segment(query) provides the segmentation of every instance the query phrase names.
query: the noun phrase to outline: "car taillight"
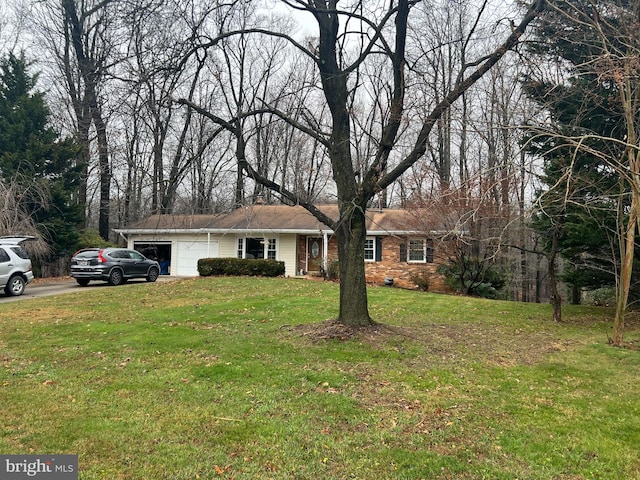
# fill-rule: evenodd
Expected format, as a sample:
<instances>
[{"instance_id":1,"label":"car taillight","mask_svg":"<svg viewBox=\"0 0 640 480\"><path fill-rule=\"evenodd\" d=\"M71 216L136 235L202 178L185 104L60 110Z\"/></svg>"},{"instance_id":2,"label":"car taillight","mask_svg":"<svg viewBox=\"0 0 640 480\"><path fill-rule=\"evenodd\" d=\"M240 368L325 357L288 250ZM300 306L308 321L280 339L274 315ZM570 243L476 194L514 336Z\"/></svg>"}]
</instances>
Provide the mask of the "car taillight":
<instances>
[{"instance_id":1,"label":"car taillight","mask_svg":"<svg viewBox=\"0 0 640 480\"><path fill-rule=\"evenodd\" d=\"M99 263L106 263L107 261L103 255L104 250L102 249L101 249L98 254L98 256L97 258Z\"/></svg>"}]
</instances>

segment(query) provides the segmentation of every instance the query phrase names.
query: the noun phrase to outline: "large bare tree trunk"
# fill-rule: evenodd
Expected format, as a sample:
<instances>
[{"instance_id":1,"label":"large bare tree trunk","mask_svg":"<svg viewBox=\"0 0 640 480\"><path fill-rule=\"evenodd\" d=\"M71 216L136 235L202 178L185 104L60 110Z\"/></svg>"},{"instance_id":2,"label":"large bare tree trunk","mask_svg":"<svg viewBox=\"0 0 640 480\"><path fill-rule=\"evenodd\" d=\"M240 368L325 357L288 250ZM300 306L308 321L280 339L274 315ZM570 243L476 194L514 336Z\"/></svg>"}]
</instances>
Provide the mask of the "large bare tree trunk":
<instances>
[{"instance_id":1,"label":"large bare tree trunk","mask_svg":"<svg viewBox=\"0 0 640 480\"><path fill-rule=\"evenodd\" d=\"M91 122L90 117L88 121L84 120L83 116L78 116L78 123L76 135L77 140L80 147L80 162L82 163L80 181L78 188L78 195L77 202L84 207L83 214L83 228L87 227L86 209L89 168L89 164L91 156L90 149L89 131Z\"/></svg>"},{"instance_id":2,"label":"large bare tree trunk","mask_svg":"<svg viewBox=\"0 0 640 480\"><path fill-rule=\"evenodd\" d=\"M356 175L353 165L350 148L351 134L350 121L347 107L349 90L347 84L349 73L340 68L336 49L339 32L338 17L328 12L335 7L336 0L325 2L316 0L316 5L325 8L325 12L316 12L320 33L319 55L320 59L319 66L324 95L332 115L332 131L330 139L329 155L332 165L337 188L340 218L333 226L338 242L338 257L340 272L340 290L339 321L346 325L356 327L370 325L372 321L368 309L364 263L364 248L366 236L365 213L367 199L358 198Z\"/></svg>"},{"instance_id":3,"label":"large bare tree trunk","mask_svg":"<svg viewBox=\"0 0 640 480\"><path fill-rule=\"evenodd\" d=\"M111 193L111 173L106 129L106 125L96 102L96 107L93 111L94 124L96 128L97 136L99 164L100 180L99 224L99 234L104 240L109 240L110 201Z\"/></svg>"},{"instance_id":4,"label":"large bare tree trunk","mask_svg":"<svg viewBox=\"0 0 640 480\"><path fill-rule=\"evenodd\" d=\"M366 235L366 221L364 213L361 209L354 208L340 216L348 220L342 222L335 232L338 242L339 265L340 271L340 308L338 321L343 324L353 326L365 326L373 323L368 311L368 302L366 288L364 261L364 251Z\"/></svg>"},{"instance_id":5,"label":"large bare tree trunk","mask_svg":"<svg viewBox=\"0 0 640 480\"><path fill-rule=\"evenodd\" d=\"M98 98L98 84L99 72L95 61L86 54L83 39L85 32L85 27L79 18L74 0L63 0L63 7L65 15L71 34L71 42L73 46L84 85L86 104L89 109L97 135L100 179L99 233L104 240L109 240L110 188L111 176L106 129L106 124L104 120ZM103 2L103 6L107 5L110 1Z\"/></svg>"}]
</instances>

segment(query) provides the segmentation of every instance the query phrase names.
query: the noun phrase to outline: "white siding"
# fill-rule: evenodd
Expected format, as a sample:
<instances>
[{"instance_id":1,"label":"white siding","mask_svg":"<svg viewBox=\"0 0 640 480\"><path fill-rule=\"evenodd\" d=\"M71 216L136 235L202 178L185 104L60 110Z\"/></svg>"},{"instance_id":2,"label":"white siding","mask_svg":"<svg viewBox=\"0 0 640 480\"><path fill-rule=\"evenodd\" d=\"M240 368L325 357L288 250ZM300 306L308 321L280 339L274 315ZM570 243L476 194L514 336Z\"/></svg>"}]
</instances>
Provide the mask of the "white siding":
<instances>
[{"instance_id":1,"label":"white siding","mask_svg":"<svg viewBox=\"0 0 640 480\"><path fill-rule=\"evenodd\" d=\"M219 258L237 258L237 235L224 235L226 236L217 237L219 240Z\"/></svg>"},{"instance_id":2,"label":"white siding","mask_svg":"<svg viewBox=\"0 0 640 480\"><path fill-rule=\"evenodd\" d=\"M279 236L278 255L278 260L285 261L285 276L296 276L296 262L297 236L294 234L283 234Z\"/></svg>"},{"instance_id":3,"label":"white siding","mask_svg":"<svg viewBox=\"0 0 640 480\"><path fill-rule=\"evenodd\" d=\"M237 241L239 237L234 234L219 235L195 234L160 234L154 235L146 234L131 234L128 238L128 246L132 249L135 242L151 243L156 242L171 242L171 275L190 276L198 276L197 261L201 258L237 258ZM277 239L277 260L285 261L285 276L296 276L297 246L297 234L289 234L271 235L267 233L257 233L250 236L258 236Z\"/></svg>"},{"instance_id":4,"label":"white siding","mask_svg":"<svg viewBox=\"0 0 640 480\"><path fill-rule=\"evenodd\" d=\"M177 242L176 249L177 254L172 260L171 273L180 276L198 276L197 264L199 259L204 258L213 258L218 257L219 245L218 240L204 241L195 241L183 240Z\"/></svg>"}]
</instances>

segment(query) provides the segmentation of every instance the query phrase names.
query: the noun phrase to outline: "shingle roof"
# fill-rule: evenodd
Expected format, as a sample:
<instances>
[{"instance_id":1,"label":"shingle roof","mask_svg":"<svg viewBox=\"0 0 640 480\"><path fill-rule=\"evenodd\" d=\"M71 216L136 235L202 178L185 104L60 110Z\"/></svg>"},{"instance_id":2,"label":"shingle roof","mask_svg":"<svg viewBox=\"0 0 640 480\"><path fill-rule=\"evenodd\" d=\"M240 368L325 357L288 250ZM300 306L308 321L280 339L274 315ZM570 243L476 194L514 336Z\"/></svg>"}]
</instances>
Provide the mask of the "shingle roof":
<instances>
[{"instance_id":1,"label":"shingle roof","mask_svg":"<svg viewBox=\"0 0 640 480\"><path fill-rule=\"evenodd\" d=\"M228 214L208 215L154 215L126 227L115 230L124 233L156 233L172 231L209 231L213 232L228 231L254 231L309 232L329 231L329 227L323 224L304 208L300 206L272 205L252 205L237 209ZM425 231L417 226L420 224L420 215L415 212L401 209L367 210L367 232L392 233ZM337 206L332 205L318 207L328 216L337 219L338 215Z\"/></svg>"}]
</instances>

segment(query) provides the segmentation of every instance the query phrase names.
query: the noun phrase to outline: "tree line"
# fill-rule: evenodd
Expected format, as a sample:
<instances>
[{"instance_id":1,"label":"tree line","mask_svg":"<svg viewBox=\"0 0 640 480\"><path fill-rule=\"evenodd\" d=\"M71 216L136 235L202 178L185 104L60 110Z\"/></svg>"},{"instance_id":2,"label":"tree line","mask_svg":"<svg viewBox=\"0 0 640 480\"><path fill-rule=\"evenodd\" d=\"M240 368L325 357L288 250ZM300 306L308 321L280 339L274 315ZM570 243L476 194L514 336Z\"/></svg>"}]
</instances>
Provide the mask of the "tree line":
<instances>
[{"instance_id":1,"label":"tree line","mask_svg":"<svg viewBox=\"0 0 640 480\"><path fill-rule=\"evenodd\" d=\"M334 230L339 240L342 292L341 315L347 323L369 324L362 261L365 208L395 206L438 211L446 228L462 233L447 269L457 288L466 293L491 292L513 300L538 301L550 297L560 321L560 298L603 287L615 288L621 317L633 293L633 255L637 222L635 100L637 1L536 1L526 5L487 1L411 1L346 3L333 0L304 0L208 2L198 1L61 0L53 2L15 2L12 21L21 31L2 30L6 64L21 62L29 93L47 109L48 142L61 149L58 162L52 161L60 198L41 192L53 208L17 203L28 212L50 212L51 218L75 226L71 231L94 228L107 240L113 226L123 226L152 213L212 213L226 211L256 200L302 205ZM327 202L339 204L339 218L326 218L316 206ZM2 176L7 187L15 184L15 173L2 161ZM33 165L33 179L54 180L44 167ZM20 35L29 41L29 48L19 53ZM51 239L53 245L73 244L72 239ZM569 294L558 287L561 282L574 288ZM32 215L39 226L49 220ZM298 20L314 27L303 31Z\"/></svg>"}]
</instances>

